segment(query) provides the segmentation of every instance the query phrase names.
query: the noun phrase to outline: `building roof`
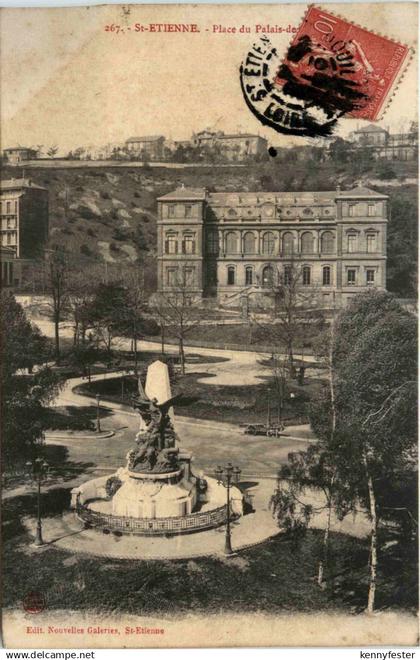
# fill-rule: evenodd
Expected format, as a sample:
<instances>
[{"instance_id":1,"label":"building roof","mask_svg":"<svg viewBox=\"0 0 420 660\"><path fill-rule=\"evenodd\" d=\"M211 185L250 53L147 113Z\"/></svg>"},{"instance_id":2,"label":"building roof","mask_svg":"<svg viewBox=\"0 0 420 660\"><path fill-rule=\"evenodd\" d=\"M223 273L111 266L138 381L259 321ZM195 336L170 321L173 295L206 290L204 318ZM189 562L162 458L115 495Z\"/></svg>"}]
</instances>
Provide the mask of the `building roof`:
<instances>
[{"instance_id":1,"label":"building roof","mask_svg":"<svg viewBox=\"0 0 420 660\"><path fill-rule=\"evenodd\" d=\"M30 151L36 153L38 152L38 150L30 147L15 146L17 147L12 147L6 148L3 150L4 152L15 151Z\"/></svg>"},{"instance_id":2,"label":"building roof","mask_svg":"<svg viewBox=\"0 0 420 660\"><path fill-rule=\"evenodd\" d=\"M14 190L26 188L42 190L47 190L47 189L32 182L31 179L26 178L16 179L12 179L6 180L2 180L0 183L0 191L10 190Z\"/></svg>"},{"instance_id":3,"label":"building roof","mask_svg":"<svg viewBox=\"0 0 420 660\"><path fill-rule=\"evenodd\" d=\"M218 135L218 139L234 139L239 138L237 139L248 138L258 138L262 140L267 141L265 138L256 134L243 133L241 134L226 134L219 136Z\"/></svg>"},{"instance_id":4,"label":"building roof","mask_svg":"<svg viewBox=\"0 0 420 660\"><path fill-rule=\"evenodd\" d=\"M207 192L205 188L189 188L181 187L165 195L158 198L158 201L173 201L181 200L190 201L188 200L197 201L205 201Z\"/></svg>"},{"instance_id":5,"label":"building roof","mask_svg":"<svg viewBox=\"0 0 420 660\"><path fill-rule=\"evenodd\" d=\"M354 131L352 132L357 133L369 133L373 132L378 133L388 133L388 131L374 124L368 124L368 125Z\"/></svg>"},{"instance_id":6,"label":"building roof","mask_svg":"<svg viewBox=\"0 0 420 660\"><path fill-rule=\"evenodd\" d=\"M154 135L150 136L134 137L127 138L126 143L131 142L153 142L165 139L164 136L160 135Z\"/></svg>"},{"instance_id":7,"label":"building roof","mask_svg":"<svg viewBox=\"0 0 420 660\"><path fill-rule=\"evenodd\" d=\"M366 198L366 197L378 199L387 199L388 196L377 192L368 188L364 186L359 185L354 188L347 191L340 191L336 197L343 198Z\"/></svg>"},{"instance_id":8,"label":"building roof","mask_svg":"<svg viewBox=\"0 0 420 660\"><path fill-rule=\"evenodd\" d=\"M223 204L230 204L233 206L237 204L256 204L273 203L300 204L310 206L313 204L332 204L336 199L363 198L387 199L387 196L363 186L356 186L355 188L345 191L338 190L330 191L318 191L280 192L217 192L207 193L206 188L201 188L195 189L182 187L159 198L159 201L178 201L182 200L189 201L203 200L208 199L210 203Z\"/></svg>"}]
</instances>

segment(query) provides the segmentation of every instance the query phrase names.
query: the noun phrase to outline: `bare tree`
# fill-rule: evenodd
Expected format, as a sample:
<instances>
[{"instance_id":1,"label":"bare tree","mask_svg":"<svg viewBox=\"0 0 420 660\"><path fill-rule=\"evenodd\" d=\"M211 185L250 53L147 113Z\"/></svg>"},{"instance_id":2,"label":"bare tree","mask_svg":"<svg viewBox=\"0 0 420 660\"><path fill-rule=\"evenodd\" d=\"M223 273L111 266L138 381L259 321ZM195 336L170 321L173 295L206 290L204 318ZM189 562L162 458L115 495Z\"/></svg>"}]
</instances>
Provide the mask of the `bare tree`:
<instances>
[{"instance_id":1,"label":"bare tree","mask_svg":"<svg viewBox=\"0 0 420 660\"><path fill-rule=\"evenodd\" d=\"M179 353L182 373L185 374L185 357L184 346L186 337L190 334L193 329L199 326L203 319L203 311L200 305L200 299L195 292L191 282L189 281L190 265L185 262L182 267L175 271L173 282L169 290L155 295L152 301L152 307L161 324L161 328L165 328L169 330L177 337L179 348Z\"/></svg>"},{"instance_id":2,"label":"bare tree","mask_svg":"<svg viewBox=\"0 0 420 660\"><path fill-rule=\"evenodd\" d=\"M54 325L55 349L55 358L58 364L60 357L60 323L63 319L68 299L68 283L69 267L68 256L63 250L57 249L52 250L48 250L46 254L45 269L46 290L51 295L51 300L49 304L52 318Z\"/></svg>"},{"instance_id":3,"label":"bare tree","mask_svg":"<svg viewBox=\"0 0 420 660\"><path fill-rule=\"evenodd\" d=\"M318 296L315 290L310 287L310 280L306 279L305 266L296 260L292 252L288 258L282 264L282 268L271 266L271 279L264 284L268 295L271 299L272 307L272 317L269 323L263 323L261 314L262 308L258 305L254 308L253 319L255 324L259 326L261 332L273 346L284 347L287 359L290 376L295 377L295 350L298 337L303 342L305 337L310 335L316 325L322 323L323 315L316 307L318 300Z\"/></svg>"}]
</instances>

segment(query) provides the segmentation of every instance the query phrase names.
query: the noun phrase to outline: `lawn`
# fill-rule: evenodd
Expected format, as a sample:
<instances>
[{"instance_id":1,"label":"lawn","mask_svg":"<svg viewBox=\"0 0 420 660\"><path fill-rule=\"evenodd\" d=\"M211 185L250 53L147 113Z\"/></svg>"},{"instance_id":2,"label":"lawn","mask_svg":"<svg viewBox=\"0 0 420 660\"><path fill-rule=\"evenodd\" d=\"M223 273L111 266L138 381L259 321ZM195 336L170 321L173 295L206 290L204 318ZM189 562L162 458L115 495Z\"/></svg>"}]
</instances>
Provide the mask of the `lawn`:
<instances>
[{"instance_id":1,"label":"lawn","mask_svg":"<svg viewBox=\"0 0 420 660\"><path fill-rule=\"evenodd\" d=\"M94 608L104 613L171 614L226 612L230 611L279 613L290 612L335 611L357 612L364 608L367 588L366 582L368 554L367 542L340 534L333 534L329 586L323 592L315 582L322 532L311 531L297 544L281 534L263 545L241 552L235 559L211 558L169 561L129 561L89 557L70 553L51 547L35 551L21 522L23 516L35 516L36 498L33 494L6 499L3 509L3 547L4 557L3 606L20 608L23 599L29 591L42 592L46 597L49 609L86 610ZM411 609L416 605L416 580L415 561L396 564L382 562L378 590L378 607L385 608L390 606ZM49 516L57 516L69 506L69 489L62 488L44 495L43 506Z\"/></svg>"},{"instance_id":2,"label":"lawn","mask_svg":"<svg viewBox=\"0 0 420 660\"><path fill-rule=\"evenodd\" d=\"M175 412L179 415L207 420L212 420L235 424L248 423L266 423L268 414L268 400L270 404L272 420L277 421L277 395L274 383L270 379L262 380L261 384L249 385L215 385L200 382L200 378L209 377L208 372L195 372L184 375L176 374L172 380L174 392L180 391L188 397L196 397L197 400L184 407L175 407ZM103 399L118 402L129 403L131 397L137 393L137 381L134 377L127 376L123 378L114 378L82 384L75 389L78 393L93 396L99 393ZM290 381L287 387L289 395L292 391L295 398L286 400L282 412L282 419L291 425L308 423L307 406L309 399L321 386L321 380L312 380L308 385L298 386L295 381Z\"/></svg>"}]
</instances>

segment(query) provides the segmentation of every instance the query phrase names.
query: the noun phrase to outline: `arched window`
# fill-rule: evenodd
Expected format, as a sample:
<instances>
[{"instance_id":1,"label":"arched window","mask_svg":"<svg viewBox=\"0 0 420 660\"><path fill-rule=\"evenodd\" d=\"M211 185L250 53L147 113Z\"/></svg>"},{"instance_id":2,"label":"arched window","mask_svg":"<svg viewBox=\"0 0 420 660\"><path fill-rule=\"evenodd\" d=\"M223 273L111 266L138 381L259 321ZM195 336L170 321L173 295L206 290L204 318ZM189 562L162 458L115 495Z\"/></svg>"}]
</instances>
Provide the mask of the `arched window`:
<instances>
[{"instance_id":1,"label":"arched window","mask_svg":"<svg viewBox=\"0 0 420 660\"><path fill-rule=\"evenodd\" d=\"M263 236L263 242L262 246L263 250L263 254L267 254L269 255L274 254L275 248L275 237L273 233L271 232L265 232Z\"/></svg>"},{"instance_id":2,"label":"arched window","mask_svg":"<svg viewBox=\"0 0 420 660\"><path fill-rule=\"evenodd\" d=\"M311 281L311 270L309 266L303 266L302 271L302 279L303 285L310 285Z\"/></svg>"},{"instance_id":3,"label":"arched window","mask_svg":"<svg viewBox=\"0 0 420 660\"><path fill-rule=\"evenodd\" d=\"M255 254L255 235L251 232L246 232L244 236L243 243L244 254Z\"/></svg>"},{"instance_id":4,"label":"arched window","mask_svg":"<svg viewBox=\"0 0 420 660\"><path fill-rule=\"evenodd\" d=\"M324 266L323 269L323 285L330 285L331 283L331 268L328 266Z\"/></svg>"},{"instance_id":5,"label":"arched window","mask_svg":"<svg viewBox=\"0 0 420 660\"><path fill-rule=\"evenodd\" d=\"M334 236L332 232L328 231L327 231L322 234L321 241L321 252L325 254L330 254L334 253Z\"/></svg>"},{"instance_id":6,"label":"arched window","mask_svg":"<svg viewBox=\"0 0 420 660\"><path fill-rule=\"evenodd\" d=\"M264 267L262 274L262 285L265 287L271 287L273 286L274 278L272 266L268 265Z\"/></svg>"},{"instance_id":7,"label":"arched window","mask_svg":"<svg viewBox=\"0 0 420 660\"><path fill-rule=\"evenodd\" d=\"M226 252L230 254L234 254L238 252L238 238L236 233L234 232L229 232L226 236Z\"/></svg>"},{"instance_id":8,"label":"arched window","mask_svg":"<svg viewBox=\"0 0 420 660\"><path fill-rule=\"evenodd\" d=\"M252 285L253 283L253 270L252 266L247 266L245 269L245 284L248 285Z\"/></svg>"},{"instance_id":9,"label":"arched window","mask_svg":"<svg viewBox=\"0 0 420 660\"><path fill-rule=\"evenodd\" d=\"M235 269L233 266L229 266L227 269L227 284L230 285L234 285L235 283Z\"/></svg>"},{"instance_id":10,"label":"arched window","mask_svg":"<svg viewBox=\"0 0 420 660\"><path fill-rule=\"evenodd\" d=\"M313 253L314 249L314 238L311 232L304 232L301 237L301 252L305 254L308 254Z\"/></svg>"},{"instance_id":11,"label":"arched window","mask_svg":"<svg viewBox=\"0 0 420 660\"><path fill-rule=\"evenodd\" d=\"M283 235L282 241L283 253L283 254L287 255L291 255L294 251L294 247L293 234L289 232L288 232Z\"/></svg>"}]
</instances>

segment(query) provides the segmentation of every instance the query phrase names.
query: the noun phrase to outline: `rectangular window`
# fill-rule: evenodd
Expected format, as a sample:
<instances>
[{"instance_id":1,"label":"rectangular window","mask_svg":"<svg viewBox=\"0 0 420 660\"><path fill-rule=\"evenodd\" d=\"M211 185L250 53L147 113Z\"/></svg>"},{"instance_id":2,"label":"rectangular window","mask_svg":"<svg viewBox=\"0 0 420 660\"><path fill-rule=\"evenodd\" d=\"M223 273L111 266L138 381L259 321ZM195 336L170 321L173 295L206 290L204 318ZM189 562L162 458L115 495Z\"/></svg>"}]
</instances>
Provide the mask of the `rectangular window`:
<instances>
[{"instance_id":1,"label":"rectangular window","mask_svg":"<svg viewBox=\"0 0 420 660\"><path fill-rule=\"evenodd\" d=\"M194 283L194 268L185 268L184 271L184 282L185 286L192 286Z\"/></svg>"},{"instance_id":2,"label":"rectangular window","mask_svg":"<svg viewBox=\"0 0 420 660\"><path fill-rule=\"evenodd\" d=\"M218 252L219 244L218 233L214 231L212 231L207 234L207 252L211 254L217 254Z\"/></svg>"},{"instance_id":3,"label":"rectangular window","mask_svg":"<svg viewBox=\"0 0 420 660\"><path fill-rule=\"evenodd\" d=\"M165 243L165 253L168 254L177 254L178 252L178 240L176 236L174 235L167 235L167 237Z\"/></svg>"},{"instance_id":4,"label":"rectangular window","mask_svg":"<svg viewBox=\"0 0 420 660\"><path fill-rule=\"evenodd\" d=\"M348 269L347 272L347 284L350 285L355 285L356 283L356 269Z\"/></svg>"},{"instance_id":5,"label":"rectangular window","mask_svg":"<svg viewBox=\"0 0 420 660\"><path fill-rule=\"evenodd\" d=\"M366 283L367 285L371 285L374 284L375 278L375 273L374 269L367 269L366 272Z\"/></svg>"},{"instance_id":6,"label":"rectangular window","mask_svg":"<svg viewBox=\"0 0 420 660\"><path fill-rule=\"evenodd\" d=\"M367 252L370 253L376 252L376 236L373 234L369 235L367 235Z\"/></svg>"},{"instance_id":7,"label":"rectangular window","mask_svg":"<svg viewBox=\"0 0 420 660\"><path fill-rule=\"evenodd\" d=\"M357 236L354 234L349 234L347 238L347 250L349 253L353 253L357 251Z\"/></svg>"},{"instance_id":8,"label":"rectangular window","mask_svg":"<svg viewBox=\"0 0 420 660\"><path fill-rule=\"evenodd\" d=\"M169 206L168 204L168 217L170 218L174 218L175 216L175 206L174 204L170 204Z\"/></svg>"},{"instance_id":9,"label":"rectangular window","mask_svg":"<svg viewBox=\"0 0 420 660\"><path fill-rule=\"evenodd\" d=\"M193 208L192 205L188 204L186 204L185 207L185 217L187 218L191 218L193 214L192 213Z\"/></svg>"},{"instance_id":10,"label":"rectangular window","mask_svg":"<svg viewBox=\"0 0 420 660\"><path fill-rule=\"evenodd\" d=\"M376 215L376 205L374 204L368 204L368 216L370 216L371 217Z\"/></svg>"},{"instance_id":11,"label":"rectangular window","mask_svg":"<svg viewBox=\"0 0 420 660\"><path fill-rule=\"evenodd\" d=\"M193 236L185 236L183 242L183 253L186 254L194 254L195 252L195 241Z\"/></svg>"},{"instance_id":12,"label":"rectangular window","mask_svg":"<svg viewBox=\"0 0 420 660\"><path fill-rule=\"evenodd\" d=\"M292 282L292 270L291 266L285 266L284 269L284 284L286 285L290 285Z\"/></svg>"},{"instance_id":13,"label":"rectangular window","mask_svg":"<svg viewBox=\"0 0 420 660\"><path fill-rule=\"evenodd\" d=\"M350 205L349 208L349 214L347 214L351 217L354 217L356 215L355 212L356 208L355 205Z\"/></svg>"},{"instance_id":14,"label":"rectangular window","mask_svg":"<svg viewBox=\"0 0 420 660\"><path fill-rule=\"evenodd\" d=\"M252 267L246 267L245 272L245 284L248 285L252 285L253 281L253 271Z\"/></svg>"},{"instance_id":15,"label":"rectangular window","mask_svg":"<svg viewBox=\"0 0 420 660\"><path fill-rule=\"evenodd\" d=\"M168 268L167 271L167 282L168 286L175 286L177 282L177 270L173 268Z\"/></svg>"}]
</instances>

